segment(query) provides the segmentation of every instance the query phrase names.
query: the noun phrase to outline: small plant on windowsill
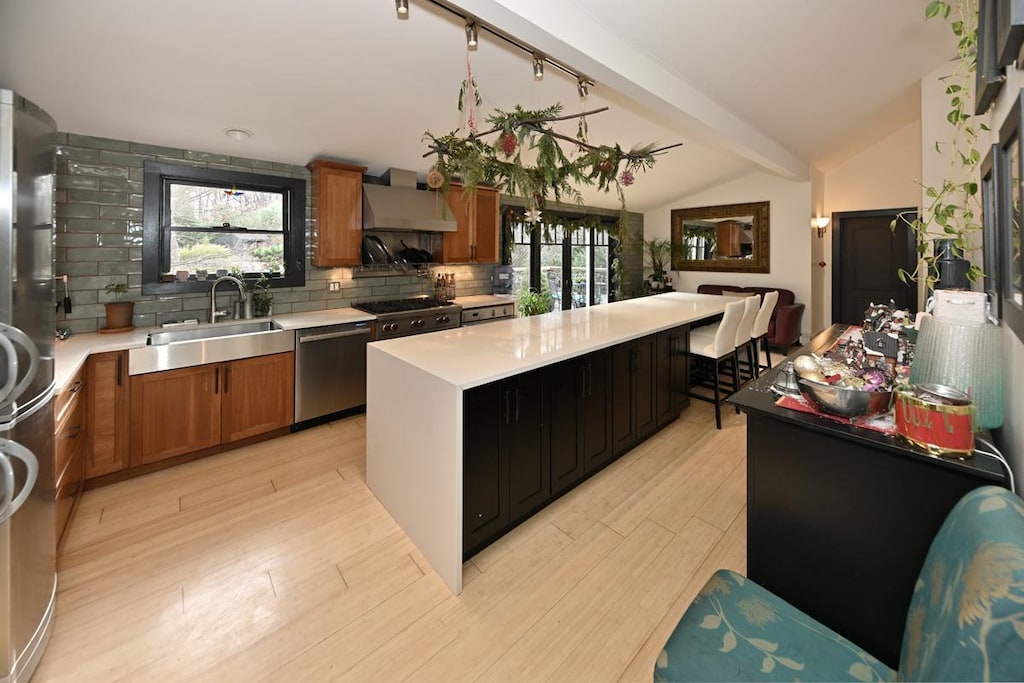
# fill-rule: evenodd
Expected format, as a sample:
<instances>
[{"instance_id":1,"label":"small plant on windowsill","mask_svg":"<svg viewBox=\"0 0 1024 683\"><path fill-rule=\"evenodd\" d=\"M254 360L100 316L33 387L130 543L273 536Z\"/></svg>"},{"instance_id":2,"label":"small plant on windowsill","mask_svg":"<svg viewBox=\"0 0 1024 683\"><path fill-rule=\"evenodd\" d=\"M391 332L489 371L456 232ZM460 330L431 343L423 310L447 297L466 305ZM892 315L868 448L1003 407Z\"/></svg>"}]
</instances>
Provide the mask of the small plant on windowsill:
<instances>
[{"instance_id":1,"label":"small plant on windowsill","mask_svg":"<svg viewBox=\"0 0 1024 683\"><path fill-rule=\"evenodd\" d=\"M230 268L230 274L242 282L245 288L247 295L251 300L252 312L254 317L267 317L272 315L273 296L269 289L269 280L265 274L261 274L256 278L246 278L244 272L238 267Z\"/></svg>"},{"instance_id":2,"label":"small plant on windowsill","mask_svg":"<svg viewBox=\"0 0 1024 683\"><path fill-rule=\"evenodd\" d=\"M105 288L106 294L114 296L114 301L105 303L105 326L99 332L120 332L134 329L133 320L134 302L120 300L128 290L126 283L110 283Z\"/></svg>"}]
</instances>

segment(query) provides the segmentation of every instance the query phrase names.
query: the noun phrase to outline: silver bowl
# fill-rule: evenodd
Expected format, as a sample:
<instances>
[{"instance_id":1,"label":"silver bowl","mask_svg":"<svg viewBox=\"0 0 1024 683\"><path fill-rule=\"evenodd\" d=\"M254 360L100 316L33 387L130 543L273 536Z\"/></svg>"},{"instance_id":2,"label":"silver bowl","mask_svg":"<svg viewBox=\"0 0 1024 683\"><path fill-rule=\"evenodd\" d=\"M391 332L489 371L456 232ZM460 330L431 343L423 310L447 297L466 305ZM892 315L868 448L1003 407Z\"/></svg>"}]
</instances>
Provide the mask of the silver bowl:
<instances>
[{"instance_id":1,"label":"silver bowl","mask_svg":"<svg viewBox=\"0 0 1024 683\"><path fill-rule=\"evenodd\" d=\"M808 400L820 407L823 411L845 417L856 417L878 415L886 412L891 408L893 391L865 391L831 385L800 378L798 382L801 394Z\"/></svg>"}]
</instances>

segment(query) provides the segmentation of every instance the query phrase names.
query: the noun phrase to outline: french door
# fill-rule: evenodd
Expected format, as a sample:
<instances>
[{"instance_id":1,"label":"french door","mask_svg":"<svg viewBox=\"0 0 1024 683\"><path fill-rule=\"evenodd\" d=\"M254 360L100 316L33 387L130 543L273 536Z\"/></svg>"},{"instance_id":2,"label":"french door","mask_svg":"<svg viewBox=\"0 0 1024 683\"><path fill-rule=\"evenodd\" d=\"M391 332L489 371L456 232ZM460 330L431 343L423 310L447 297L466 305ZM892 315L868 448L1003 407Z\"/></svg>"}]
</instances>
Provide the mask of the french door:
<instances>
[{"instance_id":1,"label":"french door","mask_svg":"<svg viewBox=\"0 0 1024 683\"><path fill-rule=\"evenodd\" d=\"M560 225L538 226L532 229L528 224L518 222L512 225L512 264L514 271L514 287L517 292L528 288L538 292L550 291L553 310L566 310L604 303L614 299L613 284L614 239L609 237L607 231L585 226L569 232Z\"/></svg>"}]
</instances>

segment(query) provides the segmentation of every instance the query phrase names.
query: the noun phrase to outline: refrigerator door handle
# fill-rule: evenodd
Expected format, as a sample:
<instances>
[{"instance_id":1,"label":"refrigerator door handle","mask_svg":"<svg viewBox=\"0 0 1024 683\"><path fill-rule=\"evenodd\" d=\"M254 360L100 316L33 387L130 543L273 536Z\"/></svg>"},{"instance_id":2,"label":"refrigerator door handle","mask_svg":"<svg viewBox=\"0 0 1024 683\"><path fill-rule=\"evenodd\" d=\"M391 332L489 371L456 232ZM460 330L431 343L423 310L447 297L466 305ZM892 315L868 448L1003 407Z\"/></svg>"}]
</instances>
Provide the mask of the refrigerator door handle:
<instances>
[{"instance_id":1,"label":"refrigerator door handle","mask_svg":"<svg viewBox=\"0 0 1024 683\"><path fill-rule=\"evenodd\" d=\"M18 371L18 361L16 351L12 343L4 335L0 334L0 348L7 358L6 366L7 376L5 383L0 388L0 402L4 401L8 395L12 392L17 381Z\"/></svg>"},{"instance_id":2,"label":"refrigerator door handle","mask_svg":"<svg viewBox=\"0 0 1024 683\"><path fill-rule=\"evenodd\" d=\"M4 488L3 497L4 506L0 508L0 524L5 522L16 513L31 493L35 485L38 473L38 461L31 451L19 443L5 439L0 439L0 469L3 469ZM21 491L12 499L14 484L13 468L10 462L9 457L21 460L26 468L26 481Z\"/></svg>"},{"instance_id":3,"label":"refrigerator door handle","mask_svg":"<svg viewBox=\"0 0 1024 683\"><path fill-rule=\"evenodd\" d=\"M0 405L17 400L33 380L39 367L40 358L37 346L26 334L19 329L4 323L0 323L0 336L4 337L5 341L12 342L11 347L7 352L10 356L8 366L10 375L16 378L18 369L17 356L13 351L13 343L23 347L28 356L29 364L24 376L19 383L15 378L16 385L5 393L0 393Z\"/></svg>"}]
</instances>

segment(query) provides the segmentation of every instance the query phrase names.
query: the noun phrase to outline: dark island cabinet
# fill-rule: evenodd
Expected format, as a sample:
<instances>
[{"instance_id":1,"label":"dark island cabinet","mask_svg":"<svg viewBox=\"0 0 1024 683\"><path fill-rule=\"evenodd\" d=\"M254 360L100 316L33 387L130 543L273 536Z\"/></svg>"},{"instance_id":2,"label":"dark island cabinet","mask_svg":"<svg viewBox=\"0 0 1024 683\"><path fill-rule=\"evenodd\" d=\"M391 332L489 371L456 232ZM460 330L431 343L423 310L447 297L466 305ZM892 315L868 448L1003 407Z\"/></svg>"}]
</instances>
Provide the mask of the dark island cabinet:
<instances>
[{"instance_id":1,"label":"dark island cabinet","mask_svg":"<svg viewBox=\"0 0 1024 683\"><path fill-rule=\"evenodd\" d=\"M463 468L463 556L467 559L533 513L674 420L687 402L687 372L685 357L689 327L681 326L464 391Z\"/></svg>"},{"instance_id":2,"label":"dark island cabinet","mask_svg":"<svg viewBox=\"0 0 1024 683\"><path fill-rule=\"evenodd\" d=\"M591 473L601 468L613 459L609 415L611 356L611 350L603 350L552 366L549 371L551 479L552 495L557 495L569 489Z\"/></svg>"},{"instance_id":3,"label":"dark island cabinet","mask_svg":"<svg viewBox=\"0 0 1024 683\"><path fill-rule=\"evenodd\" d=\"M463 498L463 548L469 551L480 546L509 526L509 494L508 490L509 464L506 454L500 447L499 437L501 422L502 387L498 382L466 391L464 395Z\"/></svg>"},{"instance_id":4,"label":"dark island cabinet","mask_svg":"<svg viewBox=\"0 0 1024 683\"><path fill-rule=\"evenodd\" d=\"M657 333L655 366L655 399L657 426L663 427L676 419L689 402L688 383L688 364L686 354L688 347L688 326L682 326Z\"/></svg>"},{"instance_id":5,"label":"dark island cabinet","mask_svg":"<svg viewBox=\"0 0 1024 683\"><path fill-rule=\"evenodd\" d=\"M657 335L649 335L614 347L612 357L612 415L613 449L616 455L623 453L655 432L658 427L655 392L657 384L655 375L656 371L655 352Z\"/></svg>"},{"instance_id":6,"label":"dark island cabinet","mask_svg":"<svg viewBox=\"0 0 1024 683\"><path fill-rule=\"evenodd\" d=\"M546 503L551 497L551 470L544 371L536 371L469 390L464 393L464 441L463 546L466 557Z\"/></svg>"}]
</instances>

